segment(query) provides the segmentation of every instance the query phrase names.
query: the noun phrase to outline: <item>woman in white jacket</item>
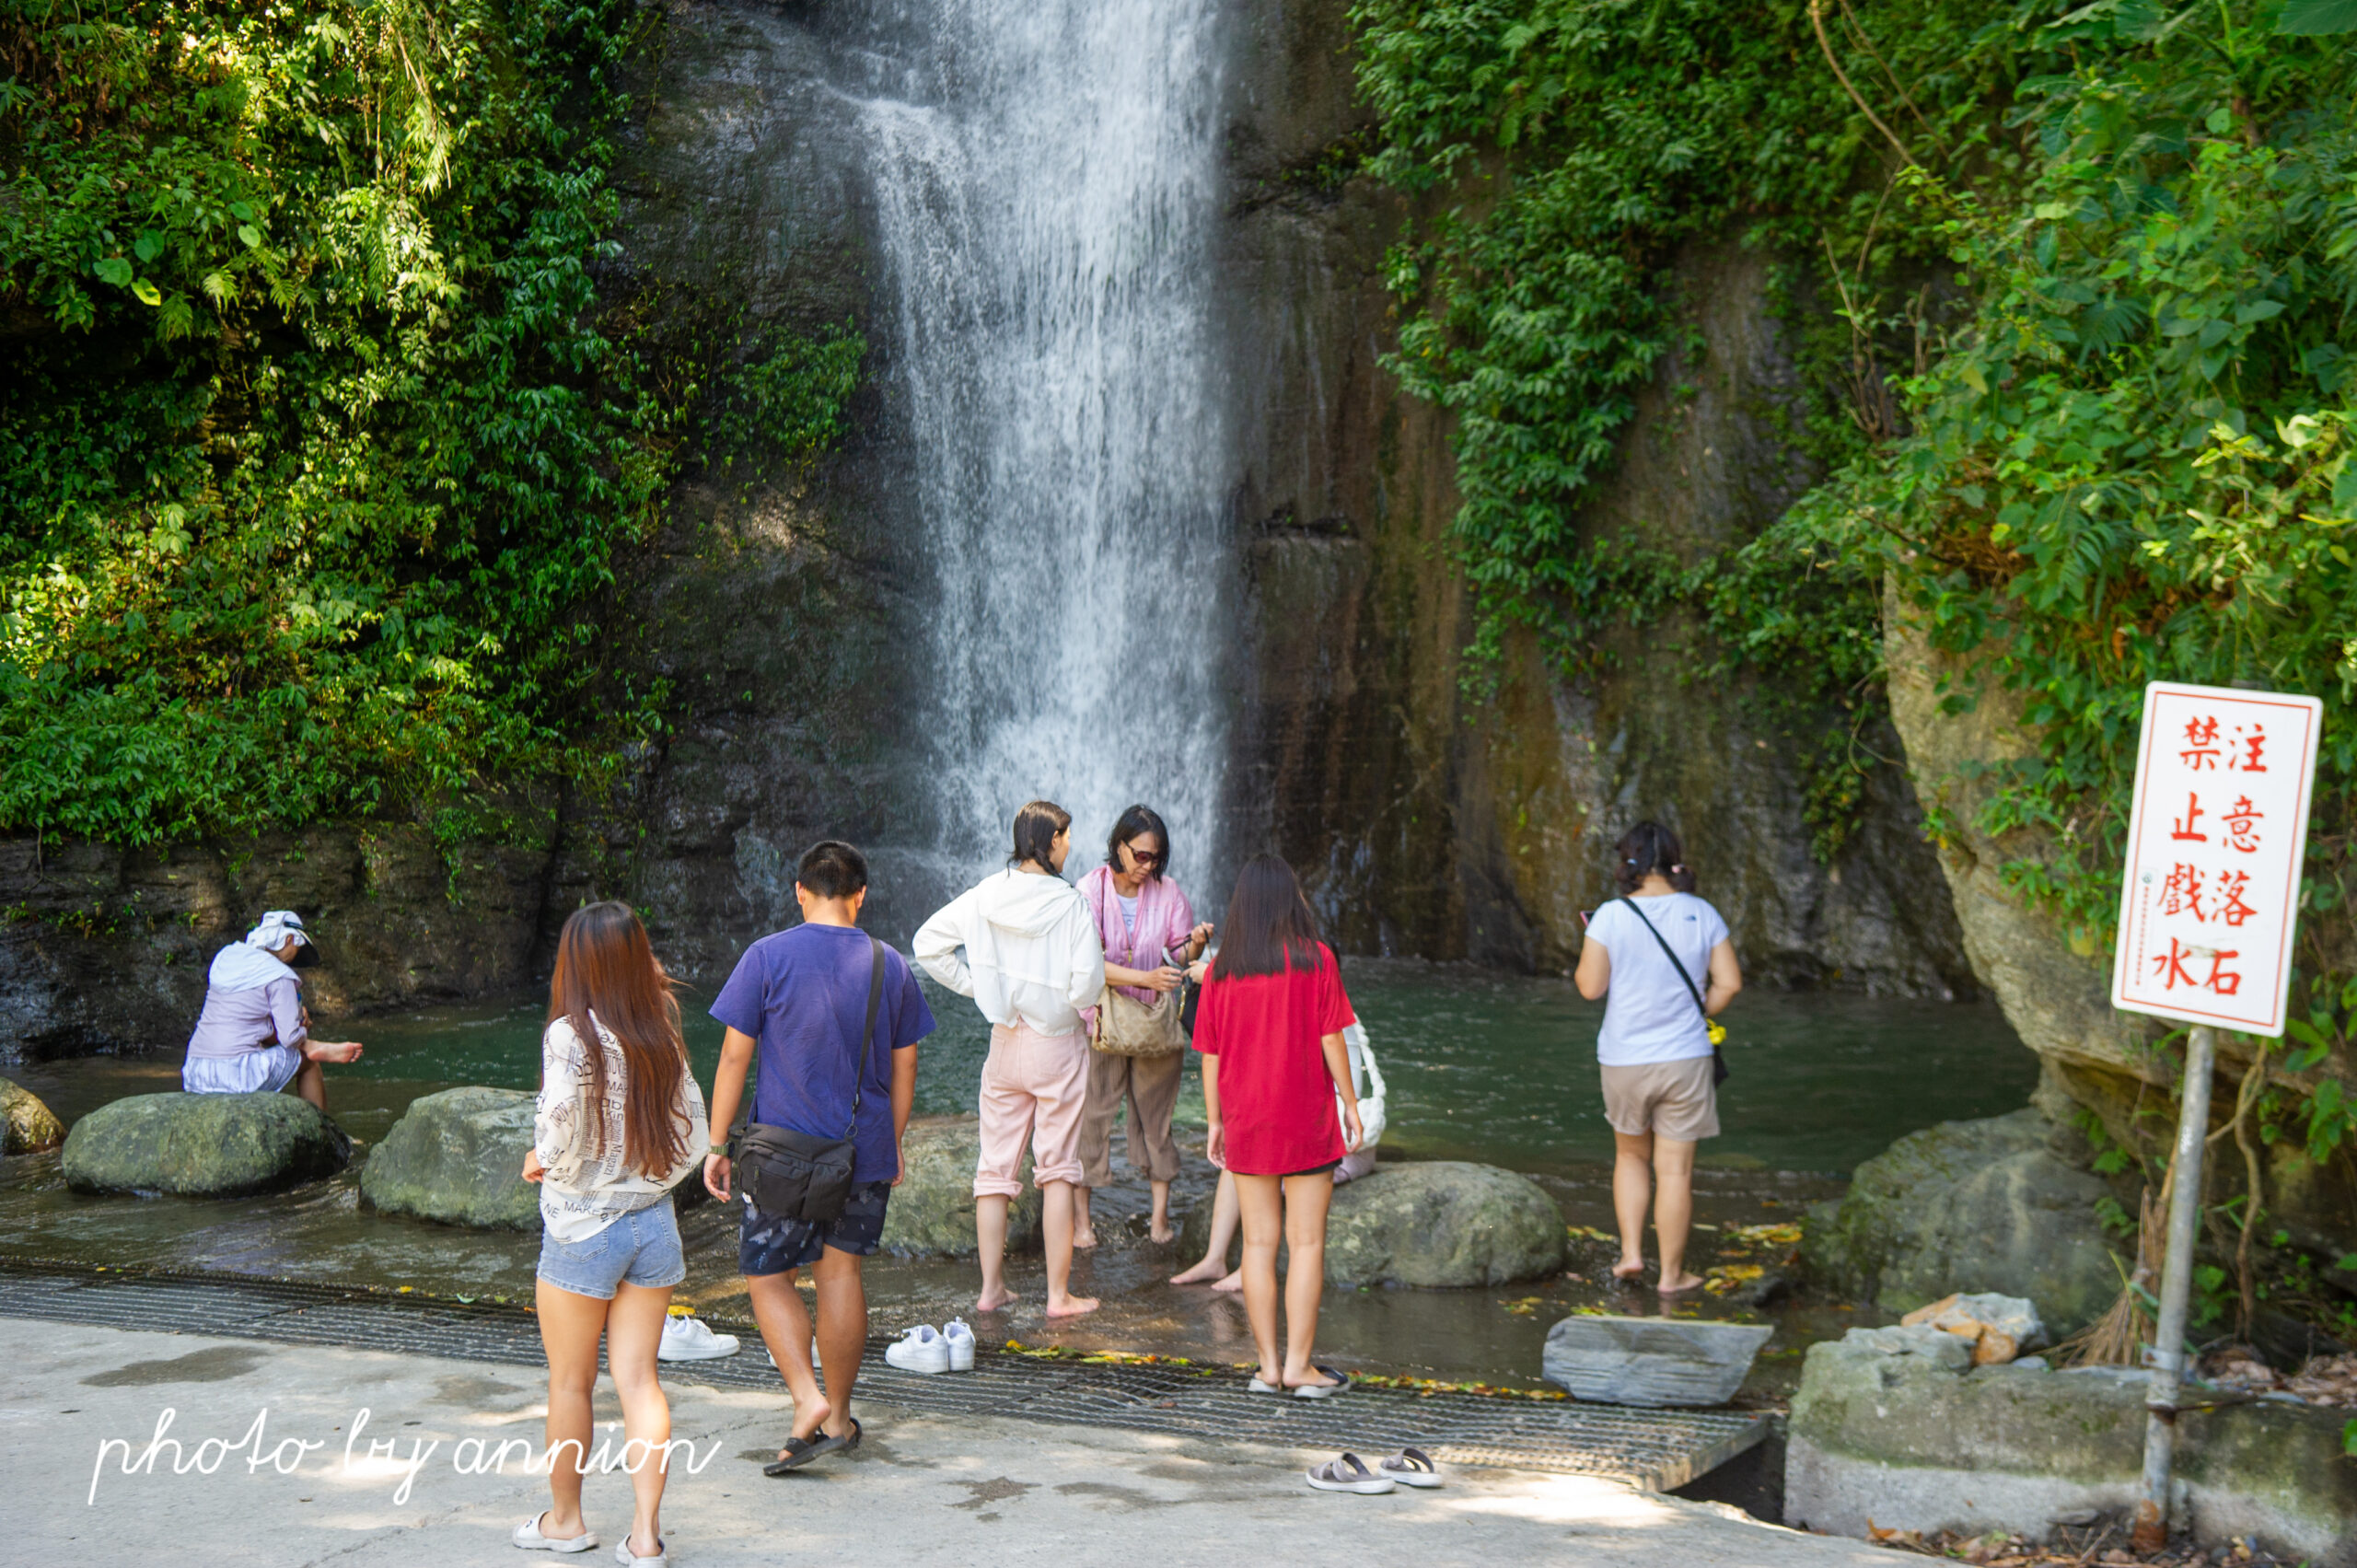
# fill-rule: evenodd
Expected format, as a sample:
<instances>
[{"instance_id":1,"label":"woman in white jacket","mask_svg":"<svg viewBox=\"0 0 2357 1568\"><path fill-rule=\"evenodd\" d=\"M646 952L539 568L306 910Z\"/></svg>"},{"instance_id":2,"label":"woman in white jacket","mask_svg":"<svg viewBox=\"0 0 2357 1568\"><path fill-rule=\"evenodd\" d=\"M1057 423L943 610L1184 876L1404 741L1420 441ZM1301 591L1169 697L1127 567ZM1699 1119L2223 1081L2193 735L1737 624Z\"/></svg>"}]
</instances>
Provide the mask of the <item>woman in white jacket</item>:
<instances>
[{"instance_id":1,"label":"woman in white jacket","mask_svg":"<svg viewBox=\"0 0 2357 1568\"><path fill-rule=\"evenodd\" d=\"M980 1091L980 1156L974 1187L982 1284L976 1309L994 1311L1015 1299L1003 1279L1009 1202L1021 1192L1016 1172L1026 1132L1032 1140L1035 1181L1041 1192L1050 1317L1074 1316L1097 1309L1097 1299L1074 1296L1068 1290L1075 1213L1073 1193L1083 1174L1077 1147L1087 1084L1089 1048L1080 1008L1097 1004L1105 983L1103 951L1090 910L1077 890L1060 877L1069 849L1070 814L1050 802L1032 801L1014 819L1011 868L990 877L929 918L913 939L913 956L939 981L973 999L993 1028Z\"/></svg>"}]
</instances>

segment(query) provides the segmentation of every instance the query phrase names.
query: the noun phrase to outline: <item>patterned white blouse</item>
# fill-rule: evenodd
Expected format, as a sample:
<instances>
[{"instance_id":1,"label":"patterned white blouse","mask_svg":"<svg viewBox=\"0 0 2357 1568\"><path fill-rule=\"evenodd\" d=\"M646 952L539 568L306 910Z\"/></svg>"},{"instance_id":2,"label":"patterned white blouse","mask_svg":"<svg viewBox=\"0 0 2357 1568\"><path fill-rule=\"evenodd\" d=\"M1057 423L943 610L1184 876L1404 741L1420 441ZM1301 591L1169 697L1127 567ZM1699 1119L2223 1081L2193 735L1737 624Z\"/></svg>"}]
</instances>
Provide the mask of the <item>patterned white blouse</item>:
<instances>
[{"instance_id":1,"label":"patterned white blouse","mask_svg":"<svg viewBox=\"0 0 2357 1568\"><path fill-rule=\"evenodd\" d=\"M684 1135L685 1152L677 1167L657 1178L628 1168L624 1110L628 1089L628 1068L620 1041L591 1014L605 1053L606 1092L599 1113L604 1133L601 1155L589 1130L591 1086L585 1052L568 1018L558 1016L544 1030L542 1081L536 1105L535 1149L546 1171L540 1185L540 1208L548 1235L560 1243L579 1243L594 1237L617 1218L659 1202L702 1161L709 1147L707 1113L692 1072L683 1071L673 1111Z\"/></svg>"}]
</instances>

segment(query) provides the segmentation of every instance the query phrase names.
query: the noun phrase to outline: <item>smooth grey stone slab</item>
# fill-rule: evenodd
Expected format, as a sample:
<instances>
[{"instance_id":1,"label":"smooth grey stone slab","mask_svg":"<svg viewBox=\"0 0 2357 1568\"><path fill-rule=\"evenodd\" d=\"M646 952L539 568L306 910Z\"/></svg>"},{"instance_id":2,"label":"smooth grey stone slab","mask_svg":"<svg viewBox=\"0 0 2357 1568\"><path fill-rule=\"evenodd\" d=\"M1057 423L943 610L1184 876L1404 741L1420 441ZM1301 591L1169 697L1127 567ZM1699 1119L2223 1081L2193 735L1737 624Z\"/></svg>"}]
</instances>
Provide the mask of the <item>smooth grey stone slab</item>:
<instances>
[{"instance_id":1,"label":"smooth grey stone slab","mask_svg":"<svg viewBox=\"0 0 2357 1568\"><path fill-rule=\"evenodd\" d=\"M1543 1376L1582 1400L1640 1406L1704 1406L1724 1404L1742 1384L1757 1353L1773 1333L1772 1326L1645 1318L1576 1316L1561 1320L1550 1330L1543 1355Z\"/></svg>"}]
</instances>

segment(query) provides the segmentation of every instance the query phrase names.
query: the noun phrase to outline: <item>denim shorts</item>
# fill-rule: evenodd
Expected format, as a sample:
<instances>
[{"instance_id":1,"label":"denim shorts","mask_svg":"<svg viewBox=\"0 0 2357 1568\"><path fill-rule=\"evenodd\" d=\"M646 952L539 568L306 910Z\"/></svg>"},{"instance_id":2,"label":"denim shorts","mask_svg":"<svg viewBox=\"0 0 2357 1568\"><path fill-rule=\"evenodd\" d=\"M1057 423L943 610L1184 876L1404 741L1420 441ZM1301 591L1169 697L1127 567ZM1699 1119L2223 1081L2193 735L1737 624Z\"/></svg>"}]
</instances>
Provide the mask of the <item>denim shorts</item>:
<instances>
[{"instance_id":1,"label":"denim shorts","mask_svg":"<svg viewBox=\"0 0 2357 1568\"><path fill-rule=\"evenodd\" d=\"M668 1194L653 1205L618 1216L595 1235L577 1242L561 1243L545 1232L537 1270L539 1277L567 1293L610 1301L621 1283L650 1288L666 1288L681 1283L686 1274L683 1249L671 1198Z\"/></svg>"},{"instance_id":2,"label":"denim shorts","mask_svg":"<svg viewBox=\"0 0 2357 1568\"><path fill-rule=\"evenodd\" d=\"M740 1199L740 1272L747 1277L762 1277L816 1264L827 1248L855 1255L874 1254L879 1245L893 1184L888 1179L856 1184L851 1189L843 1212L834 1220L817 1223L777 1216L755 1207L748 1194Z\"/></svg>"}]
</instances>

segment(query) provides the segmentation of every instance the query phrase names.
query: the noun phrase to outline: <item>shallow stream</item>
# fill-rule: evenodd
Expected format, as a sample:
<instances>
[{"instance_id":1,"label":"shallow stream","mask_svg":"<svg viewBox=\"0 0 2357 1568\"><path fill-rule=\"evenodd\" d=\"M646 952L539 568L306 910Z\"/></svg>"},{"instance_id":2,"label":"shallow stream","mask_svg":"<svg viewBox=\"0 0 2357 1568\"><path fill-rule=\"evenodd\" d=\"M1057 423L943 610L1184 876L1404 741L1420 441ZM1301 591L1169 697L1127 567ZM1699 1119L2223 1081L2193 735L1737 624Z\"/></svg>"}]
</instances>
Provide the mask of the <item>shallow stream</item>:
<instances>
[{"instance_id":1,"label":"shallow stream","mask_svg":"<svg viewBox=\"0 0 2357 1568\"><path fill-rule=\"evenodd\" d=\"M1609 1131L1603 1122L1592 1045L1601 1006L1582 1001L1567 981L1393 960L1348 959L1344 975L1389 1084L1385 1157L1474 1159L1530 1173L1555 1196L1575 1234L1570 1271L1557 1280L1490 1290L1333 1292L1320 1338L1340 1362L1419 1376L1523 1383L1534 1379L1546 1328L1574 1307L1656 1312L1656 1296L1610 1287ZM1792 1224L1808 1204L1839 1192L1847 1171L1901 1134L1940 1121L1995 1115L2026 1102L2037 1066L1993 1006L1854 996L1753 993L1729 1012L1732 1078L1722 1093L1723 1137L1706 1145L1697 1180L1696 1267L1719 1270L1722 1290L1778 1261L1788 1246L1759 1226ZM358 1163L334 1180L284 1196L200 1202L83 1197L65 1191L52 1154L0 1161L0 1252L116 1266L215 1270L471 1295L529 1297L537 1236L469 1231L373 1213L358 1203ZM1201 1287L1174 1288L1163 1282L1187 1260L1146 1239L1144 1183L1125 1180L1097 1198L1101 1247L1075 1268L1075 1287L1105 1298L1100 1314L1051 1327L1037 1308L1043 1288L1036 1252L1012 1270L1025 1302L980 1328L1002 1339L1241 1359L1249 1353L1239 1302ZM364 1062L330 1078L331 1109L366 1153L415 1097L462 1083L533 1088L541 1001L532 998L375 1017L331 1028L367 1044ZM14 1074L69 1121L110 1098L178 1087L178 1054L30 1064ZM877 1259L867 1275L878 1329L944 1319L970 1306L976 1278L970 1260ZM921 1049L917 1110L923 1114L970 1112L988 1033L968 1002L934 991L941 1030ZM744 1312L730 1215L710 1203L682 1214L691 1259L684 1296L731 1317ZM1870 1314L1820 1303L1767 1309L1785 1329L1763 1359L1763 1386L1784 1384L1805 1342ZM691 1050L707 1086L720 1031L688 996ZM1196 1138L1174 1206L1201 1200L1213 1177ZM1679 1306L1679 1313L1754 1317L1728 1290ZM1190 1061L1178 1120L1199 1126L1202 1105Z\"/></svg>"}]
</instances>

